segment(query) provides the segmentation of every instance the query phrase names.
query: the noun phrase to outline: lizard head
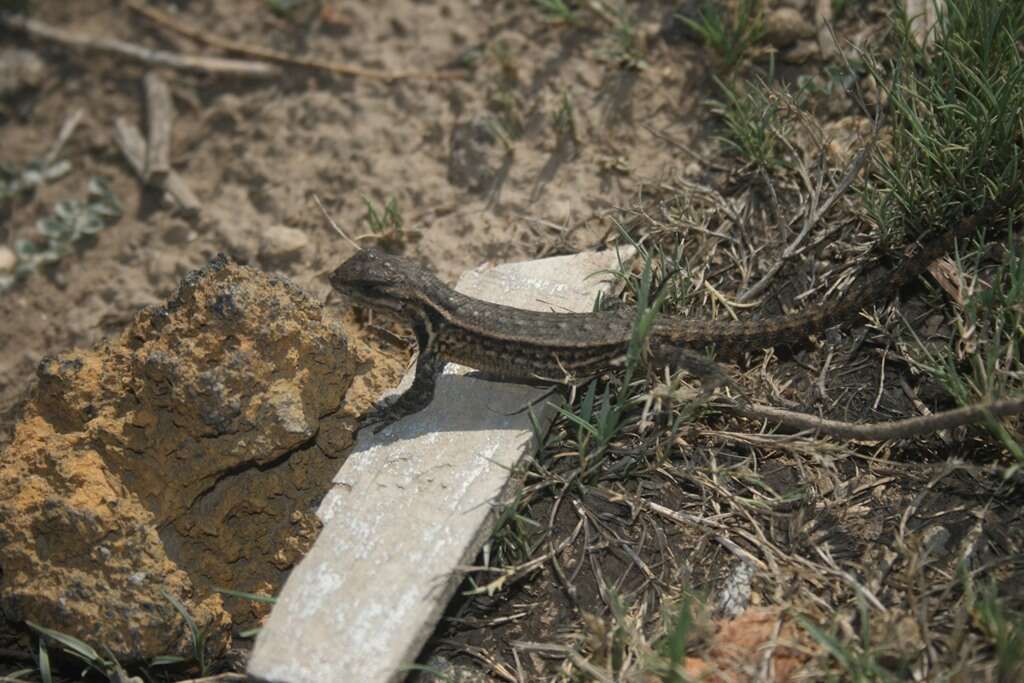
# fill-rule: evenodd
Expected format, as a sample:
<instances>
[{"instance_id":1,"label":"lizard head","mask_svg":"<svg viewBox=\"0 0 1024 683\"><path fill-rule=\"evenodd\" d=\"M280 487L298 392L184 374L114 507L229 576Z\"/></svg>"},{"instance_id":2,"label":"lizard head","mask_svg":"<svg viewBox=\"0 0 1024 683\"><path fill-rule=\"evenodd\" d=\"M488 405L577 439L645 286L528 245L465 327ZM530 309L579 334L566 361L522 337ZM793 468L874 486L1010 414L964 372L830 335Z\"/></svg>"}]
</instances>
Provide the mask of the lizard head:
<instances>
[{"instance_id":1,"label":"lizard head","mask_svg":"<svg viewBox=\"0 0 1024 683\"><path fill-rule=\"evenodd\" d=\"M357 252L332 272L329 279L333 288L357 302L368 306L380 312L401 315L420 308L421 294L425 284L434 279L432 275L414 262L367 247Z\"/></svg>"}]
</instances>

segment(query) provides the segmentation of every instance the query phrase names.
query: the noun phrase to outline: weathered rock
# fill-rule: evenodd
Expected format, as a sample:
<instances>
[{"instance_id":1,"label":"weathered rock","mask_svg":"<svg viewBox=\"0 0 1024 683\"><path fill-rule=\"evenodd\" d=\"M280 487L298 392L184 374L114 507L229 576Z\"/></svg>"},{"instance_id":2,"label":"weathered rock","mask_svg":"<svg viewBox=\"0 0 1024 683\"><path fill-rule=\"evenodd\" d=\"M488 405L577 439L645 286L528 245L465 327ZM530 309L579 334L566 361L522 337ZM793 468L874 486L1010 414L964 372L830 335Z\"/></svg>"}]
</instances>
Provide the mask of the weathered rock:
<instances>
[{"instance_id":1,"label":"weathered rock","mask_svg":"<svg viewBox=\"0 0 1024 683\"><path fill-rule=\"evenodd\" d=\"M190 654L188 629L163 592L179 598L207 635L211 655L229 646L231 626L249 606L239 604L233 620L213 586L252 591L275 586L315 537L318 525L308 510L323 495L338 464L331 459L350 444L354 420L339 409L356 367L340 324L327 318L321 305L292 284L218 258L205 269L189 274L167 305L145 309L120 339L89 351L75 350L41 362L38 384L10 445L0 458L0 606L9 620L31 620L109 649L121 660L138 660L161 654Z\"/></svg>"}]
</instances>

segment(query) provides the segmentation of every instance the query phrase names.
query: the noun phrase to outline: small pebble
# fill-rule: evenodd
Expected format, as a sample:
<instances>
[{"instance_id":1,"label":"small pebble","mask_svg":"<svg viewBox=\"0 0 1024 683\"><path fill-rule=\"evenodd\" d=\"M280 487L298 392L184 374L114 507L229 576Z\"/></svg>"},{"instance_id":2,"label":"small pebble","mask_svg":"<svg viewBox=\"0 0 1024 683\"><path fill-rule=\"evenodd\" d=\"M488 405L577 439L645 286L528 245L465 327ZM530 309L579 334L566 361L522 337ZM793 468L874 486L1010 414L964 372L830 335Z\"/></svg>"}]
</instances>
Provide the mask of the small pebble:
<instances>
[{"instance_id":1,"label":"small pebble","mask_svg":"<svg viewBox=\"0 0 1024 683\"><path fill-rule=\"evenodd\" d=\"M34 88L40 85L45 75L46 65L34 52L21 49L10 48L0 50L0 97L15 93L24 88Z\"/></svg>"},{"instance_id":2,"label":"small pebble","mask_svg":"<svg viewBox=\"0 0 1024 683\"><path fill-rule=\"evenodd\" d=\"M275 225L266 229L262 236L260 251L261 259L272 262L286 262L298 258L309 242L309 237L305 231L283 225Z\"/></svg>"},{"instance_id":3,"label":"small pebble","mask_svg":"<svg viewBox=\"0 0 1024 683\"><path fill-rule=\"evenodd\" d=\"M0 246L0 274L9 274L14 272L17 262L16 254L9 248L5 246Z\"/></svg>"},{"instance_id":4,"label":"small pebble","mask_svg":"<svg viewBox=\"0 0 1024 683\"><path fill-rule=\"evenodd\" d=\"M782 55L783 61L793 64L802 64L819 55L820 51L819 45L816 40L800 40L791 48L785 51Z\"/></svg>"},{"instance_id":5,"label":"small pebble","mask_svg":"<svg viewBox=\"0 0 1024 683\"><path fill-rule=\"evenodd\" d=\"M798 40L814 37L816 33L814 26L802 16L800 12L790 7L781 7L769 13L764 19L764 40L776 48L781 48L789 46Z\"/></svg>"}]
</instances>

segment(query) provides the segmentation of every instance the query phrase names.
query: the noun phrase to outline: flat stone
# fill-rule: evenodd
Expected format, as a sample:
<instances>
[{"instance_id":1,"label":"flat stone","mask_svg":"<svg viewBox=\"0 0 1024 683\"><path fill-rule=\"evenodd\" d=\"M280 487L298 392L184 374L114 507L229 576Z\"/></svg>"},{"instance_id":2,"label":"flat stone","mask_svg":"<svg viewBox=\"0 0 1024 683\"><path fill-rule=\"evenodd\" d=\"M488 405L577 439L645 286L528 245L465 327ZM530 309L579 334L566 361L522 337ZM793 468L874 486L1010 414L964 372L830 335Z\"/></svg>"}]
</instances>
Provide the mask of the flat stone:
<instances>
[{"instance_id":1,"label":"flat stone","mask_svg":"<svg viewBox=\"0 0 1024 683\"><path fill-rule=\"evenodd\" d=\"M374 434L363 431L317 512L325 524L312 550L293 571L255 644L247 673L259 680L281 682L361 681L367 683L403 680L462 578L461 568L471 563L490 534L493 522L516 466L535 451L530 411L544 428L553 420L558 397L544 388L484 380L464 366L448 363L429 407ZM560 257L469 272L459 281L458 290L479 298L534 310L589 311L597 293L608 285L589 275L618 263L613 251Z\"/></svg>"}]
</instances>

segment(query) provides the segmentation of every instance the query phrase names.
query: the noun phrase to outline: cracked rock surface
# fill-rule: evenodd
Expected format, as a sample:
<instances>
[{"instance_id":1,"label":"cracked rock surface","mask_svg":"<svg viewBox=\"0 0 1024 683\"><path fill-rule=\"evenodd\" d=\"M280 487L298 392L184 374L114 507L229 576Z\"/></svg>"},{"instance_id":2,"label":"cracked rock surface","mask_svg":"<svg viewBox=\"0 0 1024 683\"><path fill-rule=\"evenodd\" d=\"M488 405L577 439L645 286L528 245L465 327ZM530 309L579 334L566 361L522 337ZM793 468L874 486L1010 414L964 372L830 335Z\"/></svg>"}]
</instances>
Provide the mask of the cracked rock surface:
<instances>
[{"instance_id":1,"label":"cracked rock surface","mask_svg":"<svg viewBox=\"0 0 1024 683\"><path fill-rule=\"evenodd\" d=\"M73 350L40 362L37 386L0 461L0 605L7 620L29 620L108 648L122 661L191 652L188 629L164 593L178 597L207 635L211 655L228 648L232 628L253 624L267 608L217 594L214 586L249 592L273 592L319 531L312 510L329 486L355 426L351 399L343 401L357 367L341 324L314 299L289 282L219 258L187 276L168 303L143 310L120 338L89 350Z\"/></svg>"}]
</instances>

